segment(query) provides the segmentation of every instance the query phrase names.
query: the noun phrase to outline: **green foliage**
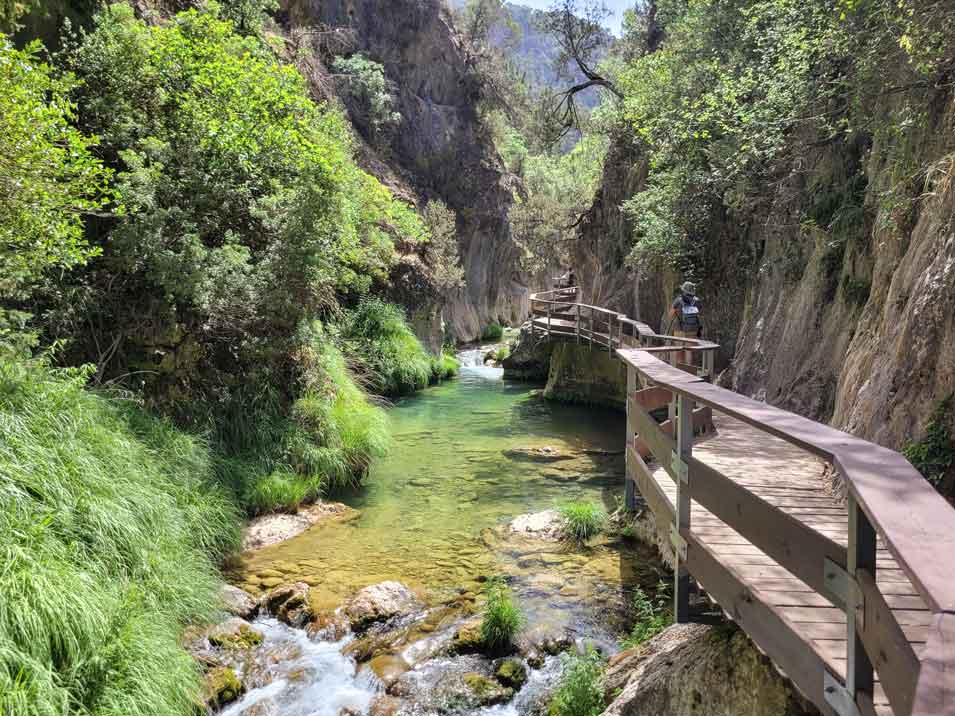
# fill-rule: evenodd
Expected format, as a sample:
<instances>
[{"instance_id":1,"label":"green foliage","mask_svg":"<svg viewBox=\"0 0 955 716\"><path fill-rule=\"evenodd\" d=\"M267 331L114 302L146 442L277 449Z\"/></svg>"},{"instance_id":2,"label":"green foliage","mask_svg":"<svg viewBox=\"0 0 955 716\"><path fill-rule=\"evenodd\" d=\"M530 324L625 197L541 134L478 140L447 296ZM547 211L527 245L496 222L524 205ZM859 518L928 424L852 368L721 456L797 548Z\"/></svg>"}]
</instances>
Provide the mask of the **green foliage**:
<instances>
[{"instance_id":1,"label":"green foliage","mask_svg":"<svg viewBox=\"0 0 955 716\"><path fill-rule=\"evenodd\" d=\"M364 294L375 280L384 280L394 261L393 237L413 244L426 238L424 227L413 211L355 164L349 125L340 113L312 102L305 80L294 67L281 64L259 37L238 35L211 10L182 12L163 25L148 25L134 17L131 7L115 4L101 11L92 30L81 34L67 54L69 64L83 83L76 96L85 129L99 135L102 154L117 168L116 183L129 209L126 216L94 233L104 255L60 291L48 313L50 334L74 336L70 359L100 362L102 377L119 377L135 369L151 395L176 393L175 406L186 396L225 404L238 387L249 382L277 380L282 387L294 347L286 341L298 325L335 308L341 294ZM105 366L101 349L119 340L126 346ZM179 352L163 361L152 348L153 343L176 346Z\"/></svg>"},{"instance_id":2,"label":"green foliage","mask_svg":"<svg viewBox=\"0 0 955 716\"><path fill-rule=\"evenodd\" d=\"M357 106L358 118L369 127L372 139L379 139L384 132L395 127L401 120L401 114L393 110L395 99L390 92L382 65L358 53L347 58L339 57L334 60L331 68L338 74L345 89L345 93Z\"/></svg>"},{"instance_id":3,"label":"green foliage","mask_svg":"<svg viewBox=\"0 0 955 716\"><path fill-rule=\"evenodd\" d=\"M191 711L198 692L198 673L194 661L180 646L181 630L185 624L212 618L216 612L217 581L214 563L238 542L237 510L215 485L214 463L205 444L126 403L101 397L82 389L89 371L52 371L38 365L6 360L0 364L0 551L4 567L0 574L0 713L18 715L81 713L96 716L178 716Z\"/></svg>"},{"instance_id":4,"label":"green foliage","mask_svg":"<svg viewBox=\"0 0 955 716\"><path fill-rule=\"evenodd\" d=\"M564 655L564 669L558 686L552 697L548 707L548 716L598 716L605 708L603 684L604 660L591 646L584 655Z\"/></svg>"},{"instance_id":5,"label":"green foliage","mask_svg":"<svg viewBox=\"0 0 955 716\"><path fill-rule=\"evenodd\" d=\"M489 341L498 341L503 337L504 327L500 324L496 322L492 322L485 327L482 332L482 340Z\"/></svg>"},{"instance_id":6,"label":"green foliage","mask_svg":"<svg viewBox=\"0 0 955 716\"><path fill-rule=\"evenodd\" d=\"M263 23L268 13L276 11L279 7L279 2L275 0L222 0L220 4L222 18L232 21L234 29L241 34L255 34L261 31Z\"/></svg>"},{"instance_id":7,"label":"green foliage","mask_svg":"<svg viewBox=\"0 0 955 716\"><path fill-rule=\"evenodd\" d=\"M665 585L661 583L657 586L656 595L652 598L639 586L635 588L632 604L635 620L635 624L630 634L624 641L624 646L629 649L640 645L657 635L673 622L669 599Z\"/></svg>"},{"instance_id":8,"label":"green foliage","mask_svg":"<svg viewBox=\"0 0 955 716\"><path fill-rule=\"evenodd\" d=\"M435 381L441 381L452 378L458 374L460 367L460 363L453 354L444 349L440 355L432 358L432 374Z\"/></svg>"},{"instance_id":9,"label":"green foliage","mask_svg":"<svg viewBox=\"0 0 955 716\"><path fill-rule=\"evenodd\" d=\"M425 258L432 275L431 281L440 295L445 296L465 285L464 271L460 263L460 253L457 239L456 214L439 200L432 200L424 207L423 218L430 235L426 248Z\"/></svg>"},{"instance_id":10,"label":"green foliage","mask_svg":"<svg viewBox=\"0 0 955 716\"><path fill-rule=\"evenodd\" d=\"M481 627L481 637L483 645L493 653L503 653L510 649L516 636L523 627L526 621L525 617L516 603L510 590L502 578L492 578L486 583L484 589L487 601Z\"/></svg>"},{"instance_id":11,"label":"green foliage","mask_svg":"<svg viewBox=\"0 0 955 716\"><path fill-rule=\"evenodd\" d=\"M511 353L511 346L505 345L497 348L493 353L493 360L499 363L503 361L509 357Z\"/></svg>"},{"instance_id":12,"label":"green foliage","mask_svg":"<svg viewBox=\"0 0 955 716\"><path fill-rule=\"evenodd\" d=\"M912 465L934 485L941 488L946 479L951 477L955 462L955 395L950 395L935 406L924 438L920 441L906 444L902 452Z\"/></svg>"},{"instance_id":13,"label":"green foliage","mask_svg":"<svg viewBox=\"0 0 955 716\"><path fill-rule=\"evenodd\" d=\"M347 313L340 326L346 351L349 357L359 368L370 390L380 395L393 396L404 395L426 387L433 378L432 358L408 326L403 310L374 296L362 300L356 308Z\"/></svg>"},{"instance_id":14,"label":"green foliage","mask_svg":"<svg viewBox=\"0 0 955 716\"><path fill-rule=\"evenodd\" d=\"M594 502L563 502L558 505L558 510L562 523L562 531L565 538L579 542L583 542L600 533L606 526L609 517L600 505Z\"/></svg>"},{"instance_id":15,"label":"green foliage","mask_svg":"<svg viewBox=\"0 0 955 716\"><path fill-rule=\"evenodd\" d=\"M3 304L13 300L22 300L30 289L52 269L65 269L84 263L99 252L97 248L89 246L83 236L83 215L104 210L111 198L108 185L111 174L91 152L97 138L85 136L72 125L77 110L69 97L76 84L71 76L59 76L42 60L40 43L33 43L18 51L0 34L0 201L0 341L3 335L4 321Z\"/></svg>"}]
</instances>

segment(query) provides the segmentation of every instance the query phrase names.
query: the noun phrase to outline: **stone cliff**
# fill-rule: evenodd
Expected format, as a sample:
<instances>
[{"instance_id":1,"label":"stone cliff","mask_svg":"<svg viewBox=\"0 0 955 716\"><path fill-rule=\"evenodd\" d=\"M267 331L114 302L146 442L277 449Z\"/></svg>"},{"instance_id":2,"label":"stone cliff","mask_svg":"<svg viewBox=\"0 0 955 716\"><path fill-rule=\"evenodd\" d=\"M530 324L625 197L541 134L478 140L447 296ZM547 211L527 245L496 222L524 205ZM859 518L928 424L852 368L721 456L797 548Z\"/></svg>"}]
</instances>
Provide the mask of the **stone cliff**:
<instances>
[{"instance_id":1,"label":"stone cliff","mask_svg":"<svg viewBox=\"0 0 955 716\"><path fill-rule=\"evenodd\" d=\"M401 115L397 128L372 142L373 130L359 114L350 113L357 130L366 143L363 149L364 165L389 185L420 203L438 197L457 213L459 245L467 285L445 301L424 300L406 275L396 297L416 313L419 333L426 334L440 328L441 309L448 333L459 341L476 339L485 325L497 321L516 322L527 312L527 290L519 271L520 250L511 238L507 217L513 199L508 184L508 175L476 110L482 94L481 83L454 28L443 0L285 0L279 18L292 35L305 38L318 58L359 53L382 65L396 100L394 109Z\"/></svg>"}]
</instances>

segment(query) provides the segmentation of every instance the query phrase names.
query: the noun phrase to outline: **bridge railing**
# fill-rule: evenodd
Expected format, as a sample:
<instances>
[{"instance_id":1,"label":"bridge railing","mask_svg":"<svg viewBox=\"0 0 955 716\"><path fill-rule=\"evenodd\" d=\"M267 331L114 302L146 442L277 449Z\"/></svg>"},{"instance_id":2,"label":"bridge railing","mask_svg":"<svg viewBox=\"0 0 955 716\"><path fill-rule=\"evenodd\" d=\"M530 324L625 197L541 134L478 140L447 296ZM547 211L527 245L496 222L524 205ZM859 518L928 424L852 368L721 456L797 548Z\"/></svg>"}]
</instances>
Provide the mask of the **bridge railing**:
<instances>
[{"instance_id":1,"label":"bridge railing","mask_svg":"<svg viewBox=\"0 0 955 716\"><path fill-rule=\"evenodd\" d=\"M817 705L842 716L874 715L874 672L878 677L895 716L955 716L955 511L899 453L709 383L715 344L695 339L659 335L642 323L616 313L608 331L595 340L592 322L587 340L615 351L628 367L627 438L628 492L634 482L656 516L668 523L676 560L674 608L677 620L687 620L690 573ZM847 491L848 543L845 547L693 456L693 439L700 408L723 413L821 458L840 475ZM742 580L721 562L692 529L690 502L695 501L846 614L845 676L832 673L787 620L751 595ZM880 538L933 615L924 644L918 656L877 582L876 555ZM535 330L579 340L581 316L594 315L571 300L577 295L565 290L531 296ZM676 483L676 503L663 494L643 458L652 455ZM650 412L668 405L670 430L656 422Z\"/></svg>"}]
</instances>

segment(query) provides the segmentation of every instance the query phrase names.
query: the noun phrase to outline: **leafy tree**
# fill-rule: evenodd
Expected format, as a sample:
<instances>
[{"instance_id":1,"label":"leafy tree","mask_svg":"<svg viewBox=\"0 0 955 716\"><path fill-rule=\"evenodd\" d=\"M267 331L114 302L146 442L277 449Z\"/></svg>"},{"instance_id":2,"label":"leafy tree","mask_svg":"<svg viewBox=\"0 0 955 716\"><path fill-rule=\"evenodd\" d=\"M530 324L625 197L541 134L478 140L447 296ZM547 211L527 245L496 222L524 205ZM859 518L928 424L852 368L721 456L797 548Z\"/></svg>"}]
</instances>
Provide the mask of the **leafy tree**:
<instances>
[{"instance_id":1,"label":"leafy tree","mask_svg":"<svg viewBox=\"0 0 955 716\"><path fill-rule=\"evenodd\" d=\"M332 66L344 87L346 96L350 97L357 106L359 117L369 128L372 140L379 140L384 132L396 126L401 120L401 114L394 111L395 99L389 89L383 66L358 53L348 58L337 57Z\"/></svg>"},{"instance_id":2,"label":"leafy tree","mask_svg":"<svg viewBox=\"0 0 955 716\"><path fill-rule=\"evenodd\" d=\"M464 272L460 262L460 255L457 237L457 221L455 213L441 201L436 199L427 204L423 212L423 218L429 230L430 238L426 246L425 257L432 273L432 282L440 294L445 295L464 285Z\"/></svg>"},{"instance_id":3,"label":"leafy tree","mask_svg":"<svg viewBox=\"0 0 955 716\"><path fill-rule=\"evenodd\" d=\"M0 339L27 316L11 309L23 302L32 288L53 269L65 269L82 264L98 253L98 249L89 245L83 236L84 216L105 210L111 199L108 185L111 174L91 152L96 139L84 135L71 124L76 110L69 96L76 83L70 75L57 77L50 66L40 59L40 44L32 43L22 50L16 49L0 34Z\"/></svg>"}]
</instances>

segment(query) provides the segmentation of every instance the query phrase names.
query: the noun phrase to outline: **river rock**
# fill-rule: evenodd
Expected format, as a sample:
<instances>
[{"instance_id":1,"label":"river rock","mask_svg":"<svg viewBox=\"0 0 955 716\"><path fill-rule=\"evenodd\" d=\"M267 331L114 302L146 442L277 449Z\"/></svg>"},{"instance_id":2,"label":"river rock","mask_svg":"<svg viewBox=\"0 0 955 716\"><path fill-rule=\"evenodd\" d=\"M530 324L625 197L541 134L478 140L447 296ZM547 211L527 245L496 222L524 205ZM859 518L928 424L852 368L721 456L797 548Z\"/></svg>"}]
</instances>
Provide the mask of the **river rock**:
<instances>
[{"instance_id":1,"label":"river rock","mask_svg":"<svg viewBox=\"0 0 955 716\"><path fill-rule=\"evenodd\" d=\"M720 716L743 714L750 716L817 716L818 712L795 692L764 655L760 653L742 632L721 627L682 624L670 627L640 647L617 654L609 663L604 685L608 699L613 699L603 716L697 716L701 714Z\"/></svg>"},{"instance_id":2,"label":"river rock","mask_svg":"<svg viewBox=\"0 0 955 716\"><path fill-rule=\"evenodd\" d=\"M407 671L411 668L402 656L395 654L382 654L375 657L368 662L368 666L375 674L387 690Z\"/></svg>"},{"instance_id":3,"label":"river rock","mask_svg":"<svg viewBox=\"0 0 955 716\"><path fill-rule=\"evenodd\" d=\"M235 672L231 668L222 666L211 669L203 678L203 693L205 701L210 708L217 710L234 701L243 693L244 689Z\"/></svg>"},{"instance_id":4,"label":"river rock","mask_svg":"<svg viewBox=\"0 0 955 716\"><path fill-rule=\"evenodd\" d=\"M368 716L398 716L403 702L392 696L382 695L374 698L369 707Z\"/></svg>"},{"instance_id":5,"label":"river rock","mask_svg":"<svg viewBox=\"0 0 955 716\"><path fill-rule=\"evenodd\" d=\"M518 690L527 682L527 670L523 663L519 660L514 658L507 658L500 661L497 665L495 671L495 677L503 686Z\"/></svg>"},{"instance_id":6,"label":"river rock","mask_svg":"<svg viewBox=\"0 0 955 716\"><path fill-rule=\"evenodd\" d=\"M514 689L503 686L496 681L479 673L472 672L464 674L462 678L465 684L481 705L491 705L504 702L513 697Z\"/></svg>"},{"instance_id":7,"label":"river rock","mask_svg":"<svg viewBox=\"0 0 955 716\"><path fill-rule=\"evenodd\" d=\"M484 645L481 630L483 619L482 617L476 617L463 622L455 631L452 640L451 647L451 651L457 654L474 653L480 652Z\"/></svg>"},{"instance_id":8,"label":"river rock","mask_svg":"<svg viewBox=\"0 0 955 716\"><path fill-rule=\"evenodd\" d=\"M350 631L350 625L347 618L339 612L330 613L325 613L319 614L309 625L307 631L309 637L314 640L327 641L338 641L345 637Z\"/></svg>"},{"instance_id":9,"label":"river rock","mask_svg":"<svg viewBox=\"0 0 955 716\"><path fill-rule=\"evenodd\" d=\"M302 627L314 616L308 598L309 586L301 581L274 588L265 594L259 602L260 608L272 614L281 621L293 627Z\"/></svg>"},{"instance_id":10,"label":"river rock","mask_svg":"<svg viewBox=\"0 0 955 716\"><path fill-rule=\"evenodd\" d=\"M501 454L513 460L540 463L551 463L572 460L577 456L563 452L552 446L542 446L538 447L516 448L503 450Z\"/></svg>"},{"instance_id":11,"label":"river rock","mask_svg":"<svg viewBox=\"0 0 955 716\"><path fill-rule=\"evenodd\" d=\"M243 533L242 550L255 550L287 540L303 532L310 527L320 522L329 521L343 522L358 518L359 512L341 503L321 501L301 508L294 514L269 514L260 516L250 521Z\"/></svg>"},{"instance_id":12,"label":"river rock","mask_svg":"<svg viewBox=\"0 0 955 716\"><path fill-rule=\"evenodd\" d=\"M362 631L374 623L410 613L421 606L412 592L404 585L395 581L387 581L378 584L365 587L344 603L341 610L348 618L354 631Z\"/></svg>"},{"instance_id":13,"label":"river rock","mask_svg":"<svg viewBox=\"0 0 955 716\"><path fill-rule=\"evenodd\" d=\"M227 584L222 586L220 593L220 599L226 611L233 615L244 619L248 619L255 615L258 606L254 598L245 591L237 587Z\"/></svg>"},{"instance_id":14,"label":"river rock","mask_svg":"<svg viewBox=\"0 0 955 716\"><path fill-rule=\"evenodd\" d=\"M206 634L206 638L211 645L218 647L237 650L247 650L258 646L263 641L263 634L257 630L247 621L238 617L233 617L211 628Z\"/></svg>"},{"instance_id":15,"label":"river rock","mask_svg":"<svg viewBox=\"0 0 955 716\"><path fill-rule=\"evenodd\" d=\"M502 362L505 379L541 382L547 381L550 357L555 343L543 337L540 333L534 334L531 329L531 325L529 321L522 324L517 342L511 348L510 354Z\"/></svg>"},{"instance_id":16,"label":"river rock","mask_svg":"<svg viewBox=\"0 0 955 716\"><path fill-rule=\"evenodd\" d=\"M557 542L561 540L563 523L559 513L555 510L547 510L539 512L521 515L513 519L508 526L509 533L526 535L538 539Z\"/></svg>"}]
</instances>

